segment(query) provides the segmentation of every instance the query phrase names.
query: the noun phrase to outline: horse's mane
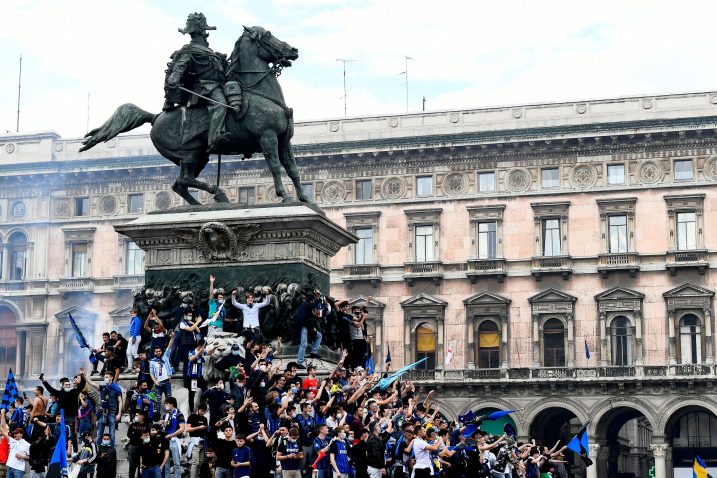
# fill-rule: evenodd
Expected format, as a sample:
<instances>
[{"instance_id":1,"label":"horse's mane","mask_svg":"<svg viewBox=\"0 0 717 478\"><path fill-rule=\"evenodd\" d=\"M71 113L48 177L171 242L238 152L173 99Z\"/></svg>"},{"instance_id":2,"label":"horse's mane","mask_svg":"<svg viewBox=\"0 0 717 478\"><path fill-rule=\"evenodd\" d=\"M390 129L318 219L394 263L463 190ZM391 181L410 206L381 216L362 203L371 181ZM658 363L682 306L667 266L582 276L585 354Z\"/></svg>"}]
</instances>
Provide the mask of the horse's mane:
<instances>
[{"instance_id":1,"label":"horse's mane","mask_svg":"<svg viewBox=\"0 0 717 478\"><path fill-rule=\"evenodd\" d=\"M238 73L240 70L240 44L246 32L244 32L238 39L235 43L234 48L230 56L228 61L229 65L227 70L226 77L227 81L239 81Z\"/></svg>"}]
</instances>

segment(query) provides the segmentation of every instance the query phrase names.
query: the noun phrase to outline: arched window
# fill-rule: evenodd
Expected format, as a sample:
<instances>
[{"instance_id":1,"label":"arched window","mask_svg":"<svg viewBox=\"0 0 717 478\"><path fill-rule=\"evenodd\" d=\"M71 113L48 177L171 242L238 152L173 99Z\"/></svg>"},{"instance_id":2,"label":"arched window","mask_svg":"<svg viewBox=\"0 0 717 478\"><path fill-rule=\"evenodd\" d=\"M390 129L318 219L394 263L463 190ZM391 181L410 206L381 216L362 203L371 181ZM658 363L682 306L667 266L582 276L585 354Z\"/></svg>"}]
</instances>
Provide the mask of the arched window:
<instances>
[{"instance_id":1,"label":"arched window","mask_svg":"<svg viewBox=\"0 0 717 478\"><path fill-rule=\"evenodd\" d=\"M428 359L418 366L417 369L431 370L435 368L437 343L437 335L435 327L431 323L423 322L417 326L415 335L416 337L416 360L422 360L424 357Z\"/></svg>"},{"instance_id":2,"label":"arched window","mask_svg":"<svg viewBox=\"0 0 717 478\"><path fill-rule=\"evenodd\" d=\"M10 237L8 241L9 261L9 272L8 276L9 280L24 280L26 275L27 243L27 238L22 232L15 232Z\"/></svg>"},{"instance_id":3,"label":"arched window","mask_svg":"<svg viewBox=\"0 0 717 478\"><path fill-rule=\"evenodd\" d=\"M10 308L0 304L0 376L7 376L9 368L15 366L17 343L17 336L15 326L17 319L15 312Z\"/></svg>"},{"instance_id":4,"label":"arched window","mask_svg":"<svg viewBox=\"0 0 717 478\"><path fill-rule=\"evenodd\" d=\"M565 330L562 322L558 319L553 318L548 320L544 324L543 329L544 363L545 367L565 367Z\"/></svg>"},{"instance_id":5,"label":"arched window","mask_svg":"<svg viewBox=\"0 0 717 478\"><path fill-rule=\"evenodd\" d=\"M478 327L478 355L480 368L498 368L500 360L500 335L498 325L492 320L483 320Z\"/></svg>"},{"instance_id":6,"label":"arched window","mask_svg":"<svg viewBox=\"0 0 717 478\"><path fill-rule=\"evenodd\" d=\"M699 318L693 314L686 314L680 319L679 328L680 340L681 364L696 364L701 363L702 359L701 352L702 345L701 336L701 322Z\"/></svg>"},{"instance_id":7,"label":"arched window","mask_svg":"<svg viewBox=\"0 0 717 478\"><path fill-rule=\"evenodd\" d=\"M618 316L613 319L610 325L610 331L612 343L612 364L618 366L631 366L633 358L632 347L632 330L630 320L623 316Z\"/></svg>"},{"instance_id":8,"label":"arched window","mask_svg":"<svg viewBox=\"0 0 717 478\"><path fill-rule=\"evenodd\" d=\"M717 418L711 413L703 411L691 411L683 415L672 428L672 443L673 447L690 449L699 448L713 448L717 446Z\"/></svg>"}]
</instances>

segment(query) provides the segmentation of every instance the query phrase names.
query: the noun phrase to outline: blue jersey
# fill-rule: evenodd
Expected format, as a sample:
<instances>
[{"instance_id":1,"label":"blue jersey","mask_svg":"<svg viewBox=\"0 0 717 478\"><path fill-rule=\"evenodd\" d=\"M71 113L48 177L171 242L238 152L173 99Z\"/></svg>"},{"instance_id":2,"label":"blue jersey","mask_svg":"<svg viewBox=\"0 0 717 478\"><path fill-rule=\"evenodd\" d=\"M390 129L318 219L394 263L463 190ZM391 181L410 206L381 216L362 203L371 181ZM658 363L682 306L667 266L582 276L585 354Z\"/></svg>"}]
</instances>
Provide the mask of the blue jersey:
<instances>
[{"instance_id":1,"label":"blue jersey","mask_svg":"<svg viewBox=\"0 0 717 478\"><path fill-rule=\"evenodd\" d=\"M294 420L299 424L301 444L304 446L310 446L312 442L310 436L313 431L315 426L315 422L314 418L310 415L305 418L303 414L299 414Z\"/></svg>"},{"instance_id":2,"label":"blue jersey","mask_svg":"<svg viewBox=\"0 0 717 478\"><path fill-rule=\"evenodd\" d=\"M337 440L332 443L330 450L330 453L334 456L334 460L338 469L341 474L349 473L350 469L348 455L346 445L342 440Z\"/></svg>"},{"instance_id":3,"label":"blue jersey","mask_svg":"<svg viewBox=\"0 0 717 478\"><path fill-rule=\"evenodd\" d=\"M203 351L200 353L198 358L193 362L188 360L197 355L197 349L193 349L188 352L187 376L190 378L199 378L203 377L203 365L205 361L204 354L206 353Z\"/></svg>"},{"instance_id":4,"label":"blue jersey","mask_svg":"<svg viewBox=\"0 0 717 478\"><path fill-rule=\"evenodd\" d=\"M232 461L236 463L243 463L251 461L251 453L250 449L246 446L242 446L241 448L234 448L232 456ZM238 478L250 475L251 467L249 466L240 467L234 468L234 473L233 477Z\"/></svg>"},{"instance_id":5,"label":"blue jersey","mask_svg":"<svg viewBox=\"0 0 717 478\"><path fill-rule=\"evenodd\" d=\"M328 440L316 437L313 442L313 450L314 454L318 457L319 452L328 445ZM328 453L325 457L320 460L318 460L316 468L318 470L330 470L330 465L329 456Z\"/></svg>"},{"instance_id":6,"label":"blue jersey","mask_svg":"<svg viewBox=\"0 0 717 478\"><path fill-rule=\"evenodd\" d=\"M292 454L297 454L301 452L301 447L298 441L292 440L287 440L279 446L278 451L280 452L285 456ZM301 461L298 457L281 461L282 470L288 471L289 470L299 470Z\"/></svg>"}]
</instances>

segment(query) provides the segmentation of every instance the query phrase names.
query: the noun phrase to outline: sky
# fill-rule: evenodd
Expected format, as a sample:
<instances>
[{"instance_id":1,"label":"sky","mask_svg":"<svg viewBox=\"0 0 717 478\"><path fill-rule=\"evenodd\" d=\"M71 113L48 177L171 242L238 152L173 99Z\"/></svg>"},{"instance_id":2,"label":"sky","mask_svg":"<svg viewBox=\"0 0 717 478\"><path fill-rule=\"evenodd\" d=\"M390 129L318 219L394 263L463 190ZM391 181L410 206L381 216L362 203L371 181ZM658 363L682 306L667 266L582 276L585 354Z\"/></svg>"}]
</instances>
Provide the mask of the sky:
<instances>
[{"instance_id":1,"label":"sky","mask_svg":"<svg viewBox=\"0 0 717 478\"><path fill-rule=\"evenodd\" d=\"M209 33L211 48L229 54L244 25L260 25L299 50L299 59L279 77L288 106L293 107L296 121L344 117L343 63L336 59L357 60L346 63L348 117L391 114L422 110L424 96L426 111L653 94L717 90L717 63L715 57L717 1L610 0L593 1L529 0L222 0L130 0L116 1L94 0L3 0L3 27L0 31L0 133L16 131L19 59L22 55L20 132L52 130L67 138L83 136L89 127L99 126L121 104L130 102L155 113L162 107L164 72L170 54L189 40L176 30L185 25L187 13L202 11L217 30ZM408 61L408 96L405 88L406 55L414 59Z\"/></svg>"}]
</instances>

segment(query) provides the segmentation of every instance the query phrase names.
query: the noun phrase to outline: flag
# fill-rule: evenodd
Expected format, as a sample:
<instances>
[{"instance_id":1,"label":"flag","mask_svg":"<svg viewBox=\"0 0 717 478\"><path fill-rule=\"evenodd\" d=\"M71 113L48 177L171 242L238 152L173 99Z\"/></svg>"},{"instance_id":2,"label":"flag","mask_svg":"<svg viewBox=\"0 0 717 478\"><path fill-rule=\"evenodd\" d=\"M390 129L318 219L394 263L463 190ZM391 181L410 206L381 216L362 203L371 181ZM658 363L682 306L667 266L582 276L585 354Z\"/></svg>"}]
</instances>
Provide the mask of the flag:
<instances>
[{"instance_id":1,"label":"flag","mask_svg":"<svg viewBox=\"0 0 717 478\"><path fill-rule=\"evenodd\" d=\"M571 441L567 444L567 448L571 450L577 454L582 458L585 463L586 467L590 467L593 463L589 456L589 452L588 437L587 428L588 424L587 422Z\"/></svg>"},{"instance_id":2,"label":"flag","mask_svg":"<svg viewBox=\"0 0 717 478\"><path fill-rule=\"evenodd\" d=\"M584 342L586 360L589 360L590 358L590 350L586 338Z\"/></svg>"},{"instance_id":3,"label":"flag","mask_svg":"<svg viewBox=\"0 0 717 478\"><path fill-rule=\"evenodd\" d=\"M499 411L493 412L482 418L485 420L496 420L512 413L516 412L518 410L508 410L506 411Z\"/></svg>"},{"instance_id":4,"label":"flag","mask_svg":"<svg viewBox=\"0 0 717 478\"><path fill-rule=\"evenodd\" d=\"M429 358L425 357L420 360L412 364L405 366L392 374L385 378L381 379L377 385L373 387L372 392L376 390L385 390L395 381L402 375L413 368L422 363L426 361Z\"/></svg>"},{"instance_id":5,"label":"flag","mask_svg":"<svg viewBox=\"0 0 717 478\"><path fill-rule=\"evenodd\" d=\"M14 376L12 371L10 367L8 374L7 380L2 400L0 404L0 409L9 410L11 404L13 404L15 399L20 396Z\"/></svg>"},{"instance_id":6,"label":"flag","mask_svg":"<svg viewBox=\"0 0 717 478\"><path fill-rule=\"evenodd\" d=\"M705 464L699 455L696 455L693 464L693 478L713 478L708 472Z\"/></svg>"},{"instance_id":7,"label":"flag","mask_svg":"<svg viewBox=\"0 0 717 478\"><path fill-rule=\"evenodd\" d=\"M390 368L391 362L391 355L389 345L387 341L386 347L387 353L386 351L385 364L385 368L388 370Z\"/></svg>"},{"instance_id":8,"label":"flag","mask_svg":"<svg viewBox=\"0 0 717 478\"><path fill-rule=\"evenodd\" d=\"M475 413L471 410L469 410L466 414L462 415L459 415L458 420L460 422L464 424L468 423L473 422L476 417Z\"/></svg>"},{"instance_id":9,"label":"flag","mask_svg":"<svg viewBox=\"0 0 717 478\"><path fill-rule=\"evenodd\" d=\"M370 375L374 373L374 363L372 354L369 351L369 354L365 361L365 366L366 372Z\"/></svg>"},{"instance_id":10,"label":"flag","mask_svg":"<svg viewBox=\"0 0 717 478\"><path fill-rule=\"evenodd\" d=\"M224 307L224 302L222 302L217 309L213 315L207 320L200 324L200 328L204 328L211 324L218 318L222 311Z\"/></svg>"},{"instance_id":11,"label":"flag","mask_svg":"<svg viewBox=\"0 0 717 478\"><path fill-rule=\"evenodd\" d=\"M46 474L46 478L63 478L68 476L67 449L67 445L66 430L64 416L64 411L61 411L60 434L53 453L49 463L48 469Z\"/></svg>"},{"instance_id":12,"label":"flag","mask_svg":"<svg viewBox=\"0 0 717 478\"><path fill-rule=\"evenodd\" d=\"M514 426L509 423L505 423L503 429L505 434L509 437L513 439L515 439L517 435L517 432Z\"/></svg>"},{"instance_id":13,"label":"flag","mask_svg":"<svg viewBox=\"0 0 717 478\"><path fill-rule=\"evenodd\" d=\"M319 461L326 457L326 453L323 451L319 451L319 452L316 459L312 465L311 464L312 469L316 470L319 462Z\"/></svg>"},{"instance_id":14,"label":"flag","mask_svg":"<svg viewBox=\"0 0 717 478\"><path fill-rule=\"evenodd\" d=\"M445 361L446 365L450 364L452 360L453 356L453 352L451 343L449 343L446 355Z\"/></svg>"},{"instance_id":15,"label":"flag","mask_svg":"<svg viewBox=\"0 0 717 478\"><path fill-rule=\"evenodd\" d=\"M78 326L71 314L68 314L69 320L74 331L78 342L81 348L91 348L88 343Z\"/></svg>"},{"instance_id":16,"label":"flag","mask_svg":"<svg viewBox=\"0 0 717 478\"><path fill-rule=\"evenodd\" d=\"M462 435L467 439L471 437L477 430L478 432L478 425L474 424L469 424L464 427L464 429Z\"/></svg>"}]
</instances>

